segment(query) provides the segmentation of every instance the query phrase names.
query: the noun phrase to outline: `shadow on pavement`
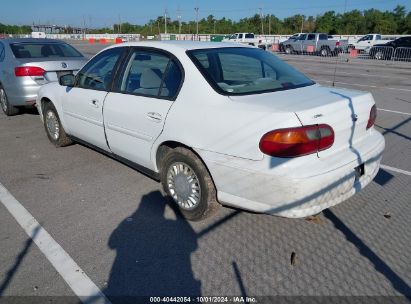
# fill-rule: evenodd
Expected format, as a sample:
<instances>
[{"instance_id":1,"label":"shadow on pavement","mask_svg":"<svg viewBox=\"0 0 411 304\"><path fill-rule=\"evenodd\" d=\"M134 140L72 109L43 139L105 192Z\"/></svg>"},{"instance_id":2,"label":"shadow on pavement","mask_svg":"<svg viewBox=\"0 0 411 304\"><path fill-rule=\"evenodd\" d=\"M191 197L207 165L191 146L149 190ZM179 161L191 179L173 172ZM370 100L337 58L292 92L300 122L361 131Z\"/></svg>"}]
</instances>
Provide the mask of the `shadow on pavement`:
<instances>
[{"instance_id":1,"label":"shadow on pavement","mask_svg":"<svg viewBox=\"0 0 411 304\"><path fill-rule=\"evenodd\" d=\"M198 248L198 236L187 221L180 216L178 210L170 204L177 216L176 220L166 219L163 214L169 201L157 190L144 196L135 213L121 222L110 237L108 244L110 248L116 250L116 257L112 267L107 286L104 292L113 303L124 303L127 299L121 296L133 297L138 296L189 296L197 296L201 294L201 282L194 277L191 265L190 255ZM137 298L130 298L130 302L136 302Z\"/></svg>"},{"instance_id":2,"label":"shadow on pavement","mask_svg":"<svg viewBox=\"0 0 411 304\"><path fill-rule=\"evenodd\" d=\"M30 248L33 244L33 240L37 235L40 229L40 226L37 226L34 230L32 236L27 239L24 247L21 251L16 258L14 265L6 272L5 279L0 284L0 296L2 296L4 292L7 288L11 282L13 277L23 261L28 252Z\"/></svg>"},{"instance_id":3,"label":"shadow on pavement","mask_svg":"<svg viewBox=\"0 0 411 304\"><path fill-rule=\"evenodd\" d=\"M392 285L395 290L403 295L407 297L407 299L411 300L411 287L399 276L369 247L348 227L329 209L328 209L323 212L325 217L331 221L336 229L343 233L346 239L354 245L356 246L362 256L368 259L374 266L375 270L382 274Z\"/></svg>"}]
</instances>

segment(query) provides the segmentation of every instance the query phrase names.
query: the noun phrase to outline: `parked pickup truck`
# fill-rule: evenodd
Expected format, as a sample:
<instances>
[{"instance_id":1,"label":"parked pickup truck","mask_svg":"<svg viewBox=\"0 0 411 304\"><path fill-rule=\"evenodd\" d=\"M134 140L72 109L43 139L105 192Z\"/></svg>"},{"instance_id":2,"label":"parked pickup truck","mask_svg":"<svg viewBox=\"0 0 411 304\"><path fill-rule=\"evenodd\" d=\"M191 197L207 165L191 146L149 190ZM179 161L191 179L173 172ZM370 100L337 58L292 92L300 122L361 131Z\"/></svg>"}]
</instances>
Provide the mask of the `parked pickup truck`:
<instances>
[{"instance_id":1,"label":"parked pickup truck","mask_svg":"<svg viewBox=\"0 0 411 304\"><path fill-rule=\"evenodd\" d=\"M296 53L308 53L319 54L322 56L328 56L335 55L342 51L344 46L347 44L347 41L337 40L329 40L327 34L323 33L309 33L300 35L297 39L293 40L289 40L286 44L284 42L284 50L287 54Z\"/></svg>"},{"instance_id":2,"label":"parked pickup truck","mask_svg":"<svg viewBox=\"0 0 411 304\"><path fill-rule=\"evenodd\" d=\"M257 46L265 50L268 47L273 43L272 41L265 38L259 37L261 38L257 37L252 33L236 33L227 38L226 38L221 41L226 42L234 42L248 45Z\"/></svg>"},{"instance_id":3,"label":"parked pickup truck","mask_svg":"<svg viewBox=\"0 0 411 304\"><path fill-rule=\"evenodd\" d=\"M379 44L384 44L389 42L393 40L387 39L383 39L381 35L382 34L369 34L365 36L364 36L357 41L353 43L349 44L348 48L360 50L358 51L364 51L368 53L369 51L374 45Z\"/></svg>"},{"instance_id":4,"label":"parked pickup truck","mask_svg":"<svg viewBox=\"0 0 411 304\"><path fill-rule=\"evenodd\" d=\"M290 41L294 42L294 41L298 39L301 35L305 34L307 33L295 33L287 39L281 40L280 38L279 43L279 48L280 52L284 52L285 51L285 47L288 43Z\"/></svg>"}]
</instances>

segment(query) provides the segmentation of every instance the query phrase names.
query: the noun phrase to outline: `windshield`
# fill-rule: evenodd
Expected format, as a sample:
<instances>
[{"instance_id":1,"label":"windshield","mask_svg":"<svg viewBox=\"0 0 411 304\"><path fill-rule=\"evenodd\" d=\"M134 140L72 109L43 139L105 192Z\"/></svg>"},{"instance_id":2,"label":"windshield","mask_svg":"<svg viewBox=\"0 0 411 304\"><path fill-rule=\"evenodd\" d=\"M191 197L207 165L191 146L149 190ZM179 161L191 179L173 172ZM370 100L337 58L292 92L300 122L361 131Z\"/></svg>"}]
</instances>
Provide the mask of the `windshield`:
<instances>
[{"instance_id":1,"label":"windshield","mask_svg":"<svg viewBox=\"0 0 411 304\"><path fill-rule=\"evenodd\" d=\"M243 95L293 89L314 84L314 82L298 71L279 59L274 55L257 48L243 48L221 48L194 50L187 52L190 57L210 84L219 92L228 95Z\"/></svg>"},{"instance_id":2,"label":"windshield","mask_svg":"<svg viewBox=\"0 0 411 304\"><path fill-rule=\"evenodd\" d=\"M14 43L10 45L10 46L15 57L18 58L48 58L71 57L82 57L84 56L71 46L65 43Z\"/></svg>"}]
</instances>

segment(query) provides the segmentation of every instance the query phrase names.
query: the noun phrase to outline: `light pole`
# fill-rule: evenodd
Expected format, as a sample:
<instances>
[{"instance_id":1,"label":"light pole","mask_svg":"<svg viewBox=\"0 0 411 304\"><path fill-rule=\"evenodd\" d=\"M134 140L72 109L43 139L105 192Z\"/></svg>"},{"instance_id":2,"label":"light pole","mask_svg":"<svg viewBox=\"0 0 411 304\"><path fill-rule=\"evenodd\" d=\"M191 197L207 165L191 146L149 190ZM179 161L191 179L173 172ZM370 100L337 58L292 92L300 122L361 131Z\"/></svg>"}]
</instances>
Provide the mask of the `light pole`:
<instances>
[{"instance_id":1,"label":"light pole","mask_svg":"<svg viewBox=\"0 0 411 304\"><path fill-rule=\"evenodd\" d=\"M300 33L304 32L303 31L304 17L304 15L302 15L301 29Z\"/></svg>"},{"instance_id":2,"label":"light pole","mask_svg":"<svg viewBox=\"0 0 411 304\"><path fill-rule=\"evenodd\" d=\"M198 37L199 33L199 30L198 17L199 8L197 7L194 8L196 12L196 35L198 41L199 39L199 35Z\"/></svg>"},{"instance_id":3,"label":"light pole","mask_svg":"<svg viewBox=\"0 0 411 304\"><path fill-rule=\"evenodd\" d=\"M264 28L263 15L262 8L259 8L260 12L261 26L261 34L264 35Z\"/></svg>"},{"instance_id":4,"label":"light pole","mask_svg":"<svg viewBox=\"0 0 411 304\"><path fill-rule=\"evenodd\" d=\"M167 10L165 10L164 13L165 27L165 34L167 34Z\"/></svg>"}]
</instances>

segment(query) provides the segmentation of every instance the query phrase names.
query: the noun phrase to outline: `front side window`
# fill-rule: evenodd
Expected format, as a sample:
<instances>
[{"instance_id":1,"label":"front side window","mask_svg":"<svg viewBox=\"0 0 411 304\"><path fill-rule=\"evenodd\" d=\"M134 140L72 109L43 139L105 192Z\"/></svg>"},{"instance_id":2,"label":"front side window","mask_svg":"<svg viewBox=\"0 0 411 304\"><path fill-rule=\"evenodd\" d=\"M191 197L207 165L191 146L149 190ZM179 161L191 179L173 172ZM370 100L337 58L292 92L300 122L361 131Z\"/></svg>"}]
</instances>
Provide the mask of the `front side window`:
<instances>
[{"instance_id":1,"label":"front side window","mask_svg":"<svg viewBox=\"0 0 411 304\"><path fill-rule=\"evenodd\" d=\"M181 84L182 78L182 73L178 65L175 60L164 54L152 51L136 50L131 55L120 80L117 90L124 93L134 94L146 96L160 97L175 97Z\"/></svg>"},{"instance_id":2,"label":"front side window","mask_svg":"<svg viewBox=\"0 0 411 304\"><path fill-rule=\"evenodd\" d=\"M243 37L243 34L239 34L238 37L240 39L244 38Z\"/></svg>"},{"instance_id":3,"label":"front side window","mask_svg":"<svg viewBox=\"0 0 411 304\"><path fill-rule=\"evenodd\" d=\"M314 84L314 82L292 67L279 59L274 55L260 49L252 48L236 48L218 48L194 50L187 52L190 57L202 73L207 80L217 92L227 95L242 95L255 94L283 90L287 90Z\"/></svg>"},{"instance_id":4,"label":"front side window","mask_svg":"<svg viewBox=\"0 0 411 304\"><path fill-rule=\"evenodd\" d=\"M45 58L68 57L82 57L84 56L71 46L65 43L54 43L16 43L10 44L11 49L13 53L16 58Z\"/></svg>"},{"instance_id":5,"label":"front side window","mask_svg":"<svg viewBox=\"0 0 411 304\"><path fill-rule=\"evenodd\" d=\"M77 82L77 86L82 88L98 90L109 90L109 86L112 80L114 73L114 69L119 58L123 51L123 48L117 47L105 51L99 54L88 62L78 74Z\"/></svg>"},{"instance_id":6,"label":"front side window","mask_svg":"<svg viewBox=\"0 0 411 304\"><path fill-rule=\"evenodd\" d=\"M315 34L309 34L307 40L315 40Z\"/></svg>"}]
</instances>

